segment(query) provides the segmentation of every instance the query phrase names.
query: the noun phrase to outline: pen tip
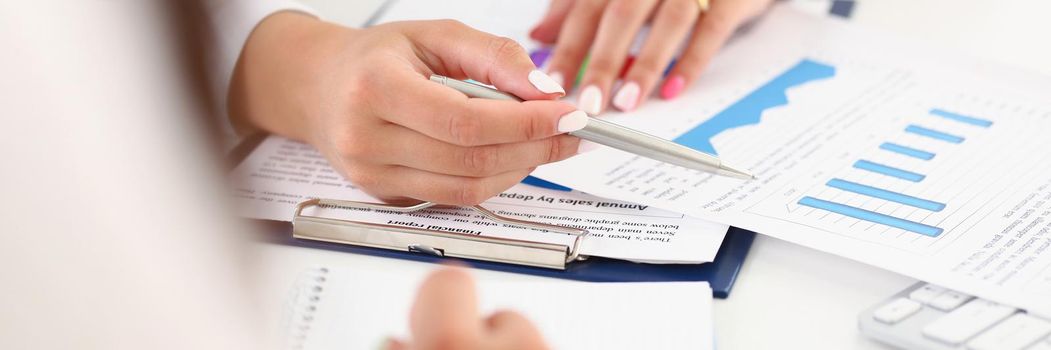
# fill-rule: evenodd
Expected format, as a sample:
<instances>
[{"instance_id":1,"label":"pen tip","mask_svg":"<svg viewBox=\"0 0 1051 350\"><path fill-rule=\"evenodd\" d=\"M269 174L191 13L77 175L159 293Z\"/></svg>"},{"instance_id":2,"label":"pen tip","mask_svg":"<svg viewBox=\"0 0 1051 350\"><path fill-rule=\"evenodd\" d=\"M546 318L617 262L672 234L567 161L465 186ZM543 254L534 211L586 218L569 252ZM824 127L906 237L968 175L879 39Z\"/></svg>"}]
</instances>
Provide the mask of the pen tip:
<instances>
[{"instance_id":1,"label":"pen tip","mask_svg":"<svg viewBox=\"0 0 1051 350\"><path fill-rule=\"evenodd\" d=\"M721 165L719 170L719 174L740 179L751 180L757 179L756 176L748 172L731 167L725 165Z\"/></svg>"}]
</instances>

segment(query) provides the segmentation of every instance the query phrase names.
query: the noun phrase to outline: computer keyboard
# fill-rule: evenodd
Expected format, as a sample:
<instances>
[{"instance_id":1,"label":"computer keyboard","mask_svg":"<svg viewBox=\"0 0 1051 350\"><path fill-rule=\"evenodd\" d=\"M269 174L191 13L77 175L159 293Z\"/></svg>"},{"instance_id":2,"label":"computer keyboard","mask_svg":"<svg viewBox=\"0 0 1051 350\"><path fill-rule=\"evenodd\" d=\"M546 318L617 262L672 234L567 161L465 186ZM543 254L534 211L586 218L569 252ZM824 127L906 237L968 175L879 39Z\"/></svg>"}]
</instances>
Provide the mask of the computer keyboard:
<instances>
[{"instance_id":1,"label":"computer keyboard","mask_svg":"<svg viewBox=\"0 0 1051 350\"><path fill-rule=\"evenodd\" d=\"M879 341L905 349L941 349L1008 350L1012 349L1035 350L1051 350L1051 320L1027 314L1024 310L978 298L931 284L921 282L868 309L859 316L859 327L863 333Z\"/></svg>"}]
</instances>

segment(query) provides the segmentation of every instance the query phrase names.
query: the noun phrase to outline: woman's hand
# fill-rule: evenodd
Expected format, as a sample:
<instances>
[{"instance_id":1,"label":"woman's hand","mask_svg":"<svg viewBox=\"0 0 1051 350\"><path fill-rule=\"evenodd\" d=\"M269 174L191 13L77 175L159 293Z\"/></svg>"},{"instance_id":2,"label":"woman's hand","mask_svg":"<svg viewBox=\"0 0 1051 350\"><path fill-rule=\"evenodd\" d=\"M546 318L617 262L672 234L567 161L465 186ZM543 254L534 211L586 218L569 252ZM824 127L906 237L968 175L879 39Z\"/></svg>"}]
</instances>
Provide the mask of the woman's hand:
<instances>
[{"instance_id":1,"label":"woman's hand","mask_svg":"<svg viewBox=\"0 0 1051 350\"><path fill-rule=\"evenodd\" d=\"M686 45L675 65L660 85L660 96L665 99L675 98L698 77L713 56L739 25L762 12L773 0L711 0L710 8L702 13L701 4L709 1L687 0L552 0L549 11L531 33L532 39L556 45L547 71L557 80L564 79L564 87L570 88L584 60L588 57L587 67L582 78L578 106L592 116L601 113L609 103L623 111L633 110L647 99L681 46ZM651 24L650 31L637 57L623 78L623 83L613 98L609 99L614 82L621 71L636 35L648 20Z\"/></svg>"},{"instance_id":2,"label":"woman's hand","mask_svg":"<svg viewBox=\"0 0 1051 350\"><path fill-rule=\"evenodd\" d=\"M512 311L500 311L483 318L478 314L474 282L470 275L463 268L444 268L431 274L421 286L411 312L410 325L412 339L406 340L391 340L386 347L393 350L414 349L448 349L539 350L548 348L538 330L522 315Z\"/></svg>"},{"instance_id":3,"label":"woman's hand","mask_svg":"<svg viewBox=\"0 0 1051 350\"><path fill-rule=\"evenodd\" d=\"M328 24L302 14L288 12L271 15L251 34L235 71L230 93L230 112L235 122L308 142L318 148L341 174L367 192L383 199L407 198L457 205L477 204L519 182L538 165L563 160L577 153L579 139L564 134L584 127L587 116L570 105L553 100L565 94L563 88L545 74L537 70L524 51L515 41L486 34L449 20L392 23L359 30ZM475 99L428 80L432 73L490 84L530 101L520 102Z\"/></svg>"}]
</instances>

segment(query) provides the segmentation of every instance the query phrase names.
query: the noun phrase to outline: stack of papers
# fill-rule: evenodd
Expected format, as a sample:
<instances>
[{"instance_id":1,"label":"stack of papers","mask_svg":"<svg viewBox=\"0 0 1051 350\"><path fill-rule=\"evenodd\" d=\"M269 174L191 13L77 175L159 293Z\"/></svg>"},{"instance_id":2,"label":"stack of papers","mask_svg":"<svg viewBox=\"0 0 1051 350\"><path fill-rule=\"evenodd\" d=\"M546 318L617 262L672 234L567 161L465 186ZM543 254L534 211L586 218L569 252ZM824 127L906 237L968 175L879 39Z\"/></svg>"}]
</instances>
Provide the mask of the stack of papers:
<instances>
[{"instance_id":1,"label":"stack of papers","mask_svg":"<svg viewBox=\"0 0 1051 350\"><path fill-rule=\"evenodd\" d=\"M609 114L608 119L721 157L736 167L749 169L759 180L745 181L711 176L604 148L564 162L541 167L534 175L549 181L597 195L651 205L747 229L878 266L936 284L1047 316L1051 315L1051 161L1047 131L1051 129L1051 79L868 32L836 19L809 16L781 5L720 54L697 85L673 102L653 101L632 114Z\"/></svg>"},{"instance_id":2,"label":"stack of papers","mask_svg":"<svg viewBox=\"0 0 1051 350\"><path fill-rule=\"evenodd\" d=\"M626 201L617 206L567 204L564 200L615 203L595 196L518 186L486 204L509 215L560 224L582 225L604 233L585 245L586 254L653 262L710 261L727 227L671 214L677 212L747 229L867 263L971 294L1051 317L1051 153L1047 152L1047 130L1051 130L1051 79L859 29L837 19L806 15L787 6L778 6L722 51L695 86L674 101L654 100L631 114L608 113L602 118L723 157L736 168L750 169L759 179L747 181L712 176L606 148L538 168L534 176L598 196ZM238 172L246 181L239 195L250 204L249 216L287 220L294 202L313 196L365 200L363 193L346 184L303 146L272 137ZM540 51L525 36L533 20L543 15L543 5L523 1L431 2L395 2L378 22L409 19L457 18L474 28L516 39L535 54ZM537 235L533 233L477 228L488 235ZM640 223L646 230L630 231Z\"/></svg>"},{"instance_id":3,"label":"stack of papers","mask_svg":"<svg viewBox=\"0 0 1051 350\"><path fill-rule=\"evenodd\" d=\"M723 49L696 84L674 101L653 100L629 115L609 111L602 118L720 156L734 167L749 169L759 180L747 181L712 176L606 148L537 169L534 176L595 195L649 205L755 231L857 260L961 291L1051 317L1051 157L1046 130L1051 130L1051 78L868 31L835 18L808 15L781 4ZM544 10L541 4L520 1L397 2L379 21L454 17L473 27L515 39L532 51L539 49L527 39L527 31Z\"/></svg>"}]
</instances>

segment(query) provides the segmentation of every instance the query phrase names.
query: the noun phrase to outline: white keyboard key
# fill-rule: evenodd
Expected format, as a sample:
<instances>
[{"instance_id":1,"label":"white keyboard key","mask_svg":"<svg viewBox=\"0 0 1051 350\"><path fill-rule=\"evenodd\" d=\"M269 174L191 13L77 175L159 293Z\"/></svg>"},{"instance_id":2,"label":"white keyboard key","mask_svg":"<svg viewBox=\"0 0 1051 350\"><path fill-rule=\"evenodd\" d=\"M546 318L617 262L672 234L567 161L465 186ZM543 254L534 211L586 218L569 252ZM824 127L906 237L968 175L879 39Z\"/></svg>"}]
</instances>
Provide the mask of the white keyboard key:
<instances>
[{"instance_id":1,"label":"white keyboard key","mask_svg":"<svg viewBox=\"0 0 1051 350\"><path fill-rule=\"evenodd\" d=\"M904 298L898 298L875 310L872 315L877 321L888 324L894 324L914 314L922 308L922 304L912 300Z\"/></svg>"},{"instance_id":2,"label":"white keyboard key","mask_svg":"<svg viewBox=\"0 0 1051 350\"><path fill-rule=\"evenodd\" d=\"M922 331L924 336L955 346L960 344L996 323L1006 318L1017 311L1015 308L980 299L975 299L958 308L929 324Z\"/></svg>"},{"instance_id":3,"label":"white keyboard key","mask_svg":"<svg viewBox=\"0 0 1051 350\"><path fill-rule=\"evenodd\" d=\"M923 304L927 304L943 293L947 291L947 289L931 284L927 284L922 287L917 289L916 289L909 293L909 298Z\"/></svg>"},{"instance_id":4,"label":"white keyboard key","mask_svg":"<svg viewBox=\"0 0 1051 350\"><path fill-rule=\"evenodd\" d=\"M998 350L1021 349L1034 343L1038 343L1045 337L1051 334L1051 323L1028 315L1019 313L996 325L976 337L968 343L968 347L975 350Z\"/></svg>"},{"instance_id":5,"label":"white keyboard key","mask_svg":"<svg viewBox=\"0 0 1051 350\"><path fill-rule=\"evenodd\" d=\"M954 291L948 290L935 298L926 304L936 309L943 311L950 311L971 300L973 297L969 295Z\"/></svg>"}]
</instances>

